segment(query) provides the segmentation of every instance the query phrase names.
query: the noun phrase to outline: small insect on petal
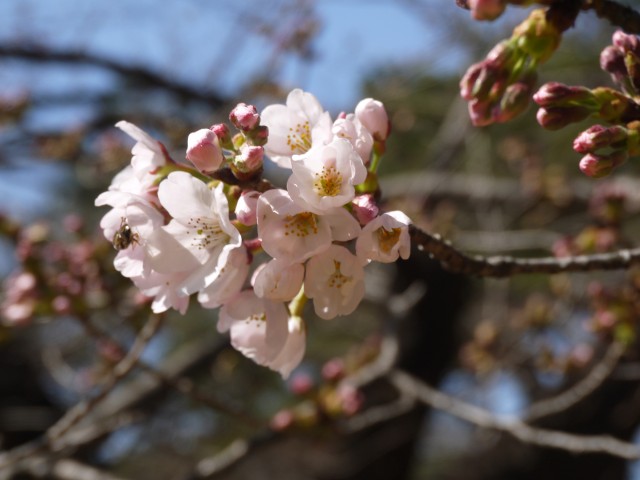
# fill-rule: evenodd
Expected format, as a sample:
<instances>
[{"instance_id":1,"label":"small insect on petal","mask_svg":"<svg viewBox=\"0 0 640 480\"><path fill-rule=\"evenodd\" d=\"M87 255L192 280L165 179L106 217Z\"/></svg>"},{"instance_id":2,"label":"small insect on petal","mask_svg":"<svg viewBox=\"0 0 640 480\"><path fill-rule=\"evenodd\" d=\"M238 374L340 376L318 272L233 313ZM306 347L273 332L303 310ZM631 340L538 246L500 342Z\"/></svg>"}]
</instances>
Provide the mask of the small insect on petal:
<instances>
[{"instance_id":1,"label":"small insect on petal","mask_svg":"<svg viewBox=\"0 0 640 480\"><path fill-rule=\"evenodd\" d=\"M134 233L129 226L125 217L122 217L120 227L115 233L112 241L113 245L116 250L124 250L133 244L134 245L139 244L139 237L138 233Z\"/></svg>"}]
</instances>

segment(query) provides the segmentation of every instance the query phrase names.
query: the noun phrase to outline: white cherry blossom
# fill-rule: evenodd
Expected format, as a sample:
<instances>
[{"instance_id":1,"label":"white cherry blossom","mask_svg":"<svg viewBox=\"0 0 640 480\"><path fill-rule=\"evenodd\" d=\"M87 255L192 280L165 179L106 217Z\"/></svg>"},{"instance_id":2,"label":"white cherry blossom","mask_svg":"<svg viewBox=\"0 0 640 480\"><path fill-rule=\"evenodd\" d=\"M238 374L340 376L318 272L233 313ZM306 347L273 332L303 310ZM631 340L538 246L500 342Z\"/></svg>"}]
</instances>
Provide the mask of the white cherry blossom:
<instances>
[{"instance_id":1,"label":"white cherry blossom","mask_svg":"<svg viewBox=\"0 0 640 480\"><path fill-rule=\"evenodd\" d=\"M183 295L180 289L183 282L188 274L188 272L183 272L168 274L163 274L152 270L142 275L130 278L133 282L141 291L145 295L153 298L152 305L152 311L155 313L162 313L172 308L183 314L186 313L189 302L189 296Z\"/></svg>"},{"instance_id":2,"label":"white cherry blossom","mask_svg":"<svg viewBox=\"0 0 640 480\"><path fill-rule=\"evenodd\" d=\"M295 89L289 93L285 105L278 104L267 106L261 114L262 124L269 128L269 138L265 148L265 153L278 165L285 168L291 168L291 156L306 153L313 146L321 145L330 142L332 138L330 113L325 112L315 96L300 89Z\"/></svg>"},{"instance_id":3,"label":"white cherry blossom","mask_svg":"<svg viewBox=\"0 0 640 480\"><path fill-rule=\"evenodd\" d=\"M355 195L355 185L364 182L367 175L367 171L361 158L349 141L342 138L335 138L331 143L314 148L304 155L294 157L292 161L292 175L288 178L287 189L292 199L312 212L320 214L327 213L340 207L351 201Z\"/></svg>"},{"instance_id":4,"label":"white cherry blossom","mask_svg":"<svg viewBox=\"0 0 640 480\"><path fill-rule=\"evenodd\" d=\"M263 264L256 269L252 278L252 285L257 296L282 301L290 301L298 294L302 286L304 277L304 266L299 263L291 263L284 259L274 259Z\"/></svg>"},{"instance_id":5,"label":"white cherry blossom","mask_svg":"<svg viewBox=\"0 0 640 480\"><path fill-rule=\"evenodd\" d=\"M242 240L238 230L230 223L227 200L221 184L212 189L186 172L173 172L159 185L158 196L162 205L172 217L169 224L155 231L147 241L146 247L151 266L160 273L190 272L182 286L183 293L188 295L207 287L215 280L226 263L229 252L241 245Z\"/></svg>"},{"instance_id":6,"label":"white cherry blossom","mask_svg":"<svg viewBox=\"0 0 640 480\"><path fill-rule=\"evenodd\" d=\"M279 372L285 380L288 378L293 370L297 367L302 360L306 349L306 328L302 317L293 316L288 319L288 336L284 346L278 355L268 365L271 369Z\"/></svg>"},{"instance_id":7,"label":"white cherry blossom","mask_svg":"<svg viewBox=\"0 0 640 480\"><path fill-rule=\"evenodd\" d=\"M289 335L288 324L288 313L283 303L257 297L252 290L245 290L223 306L219 312L218 329L221 333L229 330L232 346L246 356L260 365L269 366L280 354L285 346Z\"/></svg>"},{"instance_id":8,"label":"white cherry blossom","mask_svg":"<svg viewBox=\"0 0 640 480\"><path fill-rule=\"evenodd\" d=\"M126 121L119 121L116 126L135 140L136 142L131 151L133 156L131 162L135 175L141 178L166 164L166 160L164 148L162 144L136 125Z\"/></svg>"},{"instance_id":9,"label":"white cherry blossom","mask_svg":"<svg viewBox=\"0 0 640 480\"><path fill-rule=\"evenodd\" d=\"M327 250L313 257L307 262L305 279L304 283L305 293L308 297L313 299L314 309L317 315L324 319L331 319L339 315L347 315L353 312L364 296L364 271L358 259L344 247L337 245L331 245Z\"/></svg>"},{"instance_id":10,"label":"white cherry blossom","mask_svg":"<svg viewBox=\"0 0 640 480\"><path fill-rule=\"evenodd\" d=\"M364 226L360 235L356 243L356 252L362 263L367 263L372 260L384 263L391 263L396 261L400 256L403 260L409 258L410 252L410 239L408 230L408 226L411 222L409 218L401 211L392 211L383 214L374 219Z\"/></svg>"},{"instance_id":11,"label":"white cherry blossom","mask_svg":"<svg viewBox=\"0 0 640 480\"><path fill-rule=\"evenodd\" d=\"M335 137L343 138L349 141L353 146L360 156L366 166L369 162L374 141L372 135L357 118L354 114L347 114L336 119L333 125L332 131Z\"/></svg>"},{"instance_id":12,"label":"white cherry blossom","mask_svg":"<svg viewBox=\"0 0 640 480\"><path fill-rule=\"evenodd\" d=\"M225 264L219 264L217 267L219 270L215 279L212 283L198 293L198 300L201 305L206 308L216 308L231 300L237 294L241 291L249 272L250 264L248 253L245 247L243 245L230 251Z\"/></svg>"},{"instance_id":13,"label":"white cherry blossom","mask_svg":"<svg viewBox=\"0 0 640 480\"><path fill-rule=\"evenodd\" d=\"M257 211L258 225L258 234L262 241L262 247L271 257L284 259L291 263L299 263L312 256L328 248L333 240L346 241L356 238L360 230L359 224L346 210L339 208L325 215L317 215L307 210L294 202L286 191L278 189L274 189L266 192L259 198Z\"/></svg>"}]
</instances>

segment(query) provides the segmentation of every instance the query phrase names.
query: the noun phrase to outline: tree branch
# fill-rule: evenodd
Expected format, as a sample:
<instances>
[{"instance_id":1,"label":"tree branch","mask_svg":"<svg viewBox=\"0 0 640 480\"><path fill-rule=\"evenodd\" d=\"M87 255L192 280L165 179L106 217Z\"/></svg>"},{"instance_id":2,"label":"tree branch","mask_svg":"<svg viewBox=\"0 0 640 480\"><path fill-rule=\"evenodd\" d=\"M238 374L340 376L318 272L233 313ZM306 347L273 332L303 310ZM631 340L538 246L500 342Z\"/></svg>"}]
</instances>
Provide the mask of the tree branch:
<instances>
[{"instance_id":1,"label":"tree branch","mask_svg":"<svg viewBox=\"0 0 640 480\"><path fill-rule=\"evenodd\" d=\"M583 0L582 10L593 10L599 18L605 18L613 25L622 28L626 33L640 34L640 13L628 6L622 5L615 1L611 0Z\"/></svg>"},{"instance_id":2,"label":"tree branch","mask_svg":"<svg viewBox=\"0 0 640 480\"><path fill-rule=\"evenodd\" d=\"M605 379L609 378L627 348L623 343L614 341L609 347L606 353L603 357L585 377L567 390L556 396L533 403L524 415L523 420L530 422L546 416L566 410L588 396L604 383Z\"/></svg>"},{"instance_id":3,"label":"tree branch","mask_svg":"<svg viewBox=\"0 0 640 480\"><path fill-rule=\"evenodd\" d=\"M44 62L93 65L104 68L146 84L165 89L189 99L205 102L216 107L224 105L226 99L214 92L208 91L204 88L183 84L143 67L128 65L105 57L82 51L54 51L41 46L28 46L12 44L0 45L0 57L16 58L38 62Z\"/></svg>"},{"instance_id":4,"label":"tree branch","mask_svg":"<svg viewBox=\"0 0 640 480\"><path fill-rule=\"evenodd\" d=\"M503 417L495 415L489 411L447 395L427 385L406 373L395 370L389 374L389 378L399 391L411 396L427 405L450 414L480 427L504 432L526 443L563 450L579 454L592 453L603 453L627 459L640 459L640 450L636 445L603 435L578 435L533 427L516 418Z\"/></svg>"},{"instance_id":5,"label":"tree branch","mask_svg":"<svg viewBox=\"0 0 640 480\"><path fill-rule=\"evenodd\" d=\"M493 256L489 257L471 256L458 250L440 236L427 233L412 224L409 229L413 244L421 251L425 252L441 263L443 267L454 273L483 277L505 277L520 274L527 274L536 273L551 274L569 272L580 272L598 270L614 270L625 269L636 263L640 263L640 248L628 249L607 253L566 257L517 258L506 256Z\"/></svg>"}]
</instances>

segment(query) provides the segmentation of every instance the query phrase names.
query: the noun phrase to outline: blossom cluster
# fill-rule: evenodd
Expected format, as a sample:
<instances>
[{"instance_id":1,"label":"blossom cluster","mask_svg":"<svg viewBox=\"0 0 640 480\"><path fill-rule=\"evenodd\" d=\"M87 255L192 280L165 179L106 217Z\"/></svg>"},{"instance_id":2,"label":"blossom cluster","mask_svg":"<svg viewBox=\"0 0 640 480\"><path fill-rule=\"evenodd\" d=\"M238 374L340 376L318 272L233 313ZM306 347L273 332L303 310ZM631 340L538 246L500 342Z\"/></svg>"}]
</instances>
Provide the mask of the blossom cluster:
<instances>
[{"instance_id":1,"label":"blossom cluster","mask_svg":"<svg viewBox=\"0 0 640 480\"><path fill-rule=\"evenodd\" d=\"M372 261L391 262L410 256L409 218L400 211L381 213L375 201L377 168L391 127L383 103L370 98L360 101L352 114L341 113L334 121L312 94L296 89L289 94L285 104L267 106L260 115L255 107L241 103L232 110L229 119L238 133L232 136L227 124L218 124L189 134L185 163L175 163L162 143L131 123L122 121L115 125L135 140L130 165L115 176L108 190L97 197L96 206L111 206L99 225L118 251L113 266L152 300L152 311L159 313L173 308L185 314L192 294L204 308L219 308L218 331L230 331L231 345L258 364L267 366L287 377L303 358L306 340L303 306L311 299L316 315L325 320L352 313L364 297L364 267ZM262 177L265 157L290 172L285 189L274 188Z\"/></svg>"}]
</instances>

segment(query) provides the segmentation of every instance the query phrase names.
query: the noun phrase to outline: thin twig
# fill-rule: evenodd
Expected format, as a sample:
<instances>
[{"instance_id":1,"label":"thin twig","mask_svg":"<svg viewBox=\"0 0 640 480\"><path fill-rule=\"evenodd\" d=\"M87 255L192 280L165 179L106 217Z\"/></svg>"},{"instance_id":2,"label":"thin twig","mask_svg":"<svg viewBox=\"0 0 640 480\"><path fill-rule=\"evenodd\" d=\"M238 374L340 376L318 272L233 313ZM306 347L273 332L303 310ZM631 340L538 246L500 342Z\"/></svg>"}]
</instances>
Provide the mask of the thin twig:
<instances>
[{"instance_id":1,"label":"thin twig","mask_svg":"<svg viewBox=\"0 0 640 480\"><path fill-rule=\"evenodd\" d=\"M111 392L118 382L128 374L135 367L138 362L139 358L147 344L160 327L162 317L159 315L151 315L148 321L141 330L135 340L131 348L124 357L114 367L109 377L98 394L89 399L82 401L67 411L65 415L55 424L49 428L46 434L48 440L50 444L54 444L61 439L63 435L76 425L91 412L93 408Z\"/></svg>"},{"instance_id":2,"label":"thin twig","mask_svg":"<svg viewBox=\"0 0 640 480\"><path fill-rule=\"evenodd\" d=\"M531 405L523 416L522 421L530 422L556 413L565 411L589 395L602 385L605 380L610 377L615 368L626 349L625 345L620 342L613 342L609 347L602 359L591 370L588 375L567 390L554 397L542 400Z\"/></svg>"},{"instance_id":3,"label":"thin twig","mask_svg":"<svg viewBox=\"0 0 640 480\"><path fill-rule=\"evenodd\" d=\"M598 270L616 270L625 269L636 263L640 263L640 248L618 250L614 252L598 254L563 257L517 258L506 256L493 256L489 257L471 256L458 250L440 236L427 233L412 224L409 228L413 244L420 250L429 254L451 272L482 277L505 277L520 274L530 274L534 273L551 274L569 272L580 272Z\"/></svg>"},{"instance_id":4,"label":"thin twig","mask_svg":"<svg viewBox=\"0 0 640 480\"><path fill-rule=\"evenodd\" d=\"M640 449L636 445L603 435L578 435L533 427L516 418L495 415L489 411L447 395L429 386L412 376L394 369L389 375L389 379L400 391L417 399L425 404L481 427L504 432L526 443L573 452L577 454L594 453L603 453L627 459L640 459Z\"/></svg>"}]
</instances>

